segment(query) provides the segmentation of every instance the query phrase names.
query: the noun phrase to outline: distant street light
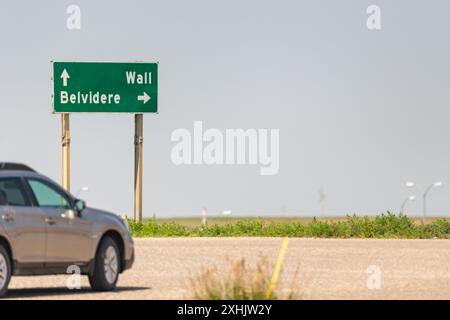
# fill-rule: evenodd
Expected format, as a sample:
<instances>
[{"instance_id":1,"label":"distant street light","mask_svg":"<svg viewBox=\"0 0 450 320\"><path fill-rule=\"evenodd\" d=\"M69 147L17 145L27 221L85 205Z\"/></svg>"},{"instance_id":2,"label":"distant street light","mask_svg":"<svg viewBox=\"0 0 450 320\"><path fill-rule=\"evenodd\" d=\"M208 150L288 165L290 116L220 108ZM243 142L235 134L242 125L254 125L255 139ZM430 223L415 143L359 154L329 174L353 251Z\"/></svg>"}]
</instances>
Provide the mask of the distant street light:
<instances>
[{"instance_id":1,"label":"distant street light","mask_svg":"<svg viewBox=\"0 0 450 320\"><path fill-rule=\"evenodd\" d=\"M416 185L415 182L409 181L405 183L405 186L409 188L411 188L415 186Z\"/></svg>"},{"instance_id":2,"label":"distant street light","mask_svg":"<svg viewBox=\"0 0 450 320\"><path fill-rule=\"evenodd\" d=\"M84 186L79 189L78 190L76 194L77 199L82 192L86 192L90 190L89 189L87 186Z\"/></svg>"},{"instance_id":3,"label":"distant street light","mask_svg":"<svg viewBox=\"0 0 450 320\"><path fill-rule=\"evenodd\" d=\"M422 224L424 224L427 214L427 196L430 190L435 187L440 187L442 186L442 182L441 181L437 181L430 185L428 187L425 191L423 195L423 209Z\"/></svg>"},{"instance_id":4,"label":"distant street light","mask_svg":"<svg viewBox=\"0 0 450 320\"><path fill-rule=\"evenodd\" d=\"M400 214L403 214L405 206L406 205L408 201L414 201L416 198L416 196L410 196L406 198L402 204L400 208Z\"/></svg>"}]
</instances>

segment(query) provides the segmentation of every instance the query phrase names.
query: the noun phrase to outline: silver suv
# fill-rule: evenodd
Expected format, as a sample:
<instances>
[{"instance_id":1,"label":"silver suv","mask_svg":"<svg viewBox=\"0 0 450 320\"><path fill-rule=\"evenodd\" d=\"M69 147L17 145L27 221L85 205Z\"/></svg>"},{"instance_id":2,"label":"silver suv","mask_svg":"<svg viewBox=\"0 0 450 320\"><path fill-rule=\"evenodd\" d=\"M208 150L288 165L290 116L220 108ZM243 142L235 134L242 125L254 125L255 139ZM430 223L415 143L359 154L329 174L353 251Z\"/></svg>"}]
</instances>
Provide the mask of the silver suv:
<instances>
[{"instance_id":1,"label":"silver suv","mask_svg":"<svg viewBox=\"0 0 450 320\"><path fill-rule=\"evenodd\" d=\"M24 165L12 163L0 163L0 297L6 294L11 275L37 275L64 274L78 266L80 273L88 275L90 284L93 290L106 291L115 289L119 274L132 266L134 259L134 248L127 221L114 214L86 207L85 202L74 197L65 191L53 181Z\"/></svg>"}]
</instances>

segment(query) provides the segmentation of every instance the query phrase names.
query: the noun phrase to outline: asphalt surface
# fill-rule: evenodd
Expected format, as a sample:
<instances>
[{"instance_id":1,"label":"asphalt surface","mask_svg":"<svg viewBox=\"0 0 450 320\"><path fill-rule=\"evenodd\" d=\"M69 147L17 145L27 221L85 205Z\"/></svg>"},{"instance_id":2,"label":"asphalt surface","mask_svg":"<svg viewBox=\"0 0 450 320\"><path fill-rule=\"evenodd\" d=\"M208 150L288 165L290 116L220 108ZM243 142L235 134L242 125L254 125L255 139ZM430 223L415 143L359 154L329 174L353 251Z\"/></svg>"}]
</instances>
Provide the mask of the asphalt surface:
<instances>
[{"instance_id":1,"label":"asphalt surface","mask_svg":"<svg viewBox=\"0 0 450 320\"><path fill-rule=\"evenodd\" d=\"M450 299L450 240L395 240L331 239L290 239L277 291L282 295L293 291L296 297L302 299ZM83 276L81 282L81 289L70 290L66 287L68 276L12 277L8 298L21 299L184 299L192 297L188 278L196 275L202 267L223 266L230 260L244 257L252 265L262 256L266 257L271 263L275 263L282 240L278 238L151 238L147 239L136 239L136 262L132 269L121 274L116 292L97 293L90 290L87 278Z\"/></svg>"}]
</instances>

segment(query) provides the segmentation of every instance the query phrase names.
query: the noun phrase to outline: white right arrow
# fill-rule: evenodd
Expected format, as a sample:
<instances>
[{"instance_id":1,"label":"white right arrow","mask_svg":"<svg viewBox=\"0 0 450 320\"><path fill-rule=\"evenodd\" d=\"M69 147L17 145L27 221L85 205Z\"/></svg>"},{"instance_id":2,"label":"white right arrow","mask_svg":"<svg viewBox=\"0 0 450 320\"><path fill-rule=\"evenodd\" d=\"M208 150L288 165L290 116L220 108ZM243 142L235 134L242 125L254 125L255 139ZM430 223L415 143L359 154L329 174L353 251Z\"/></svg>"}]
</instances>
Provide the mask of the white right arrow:
<instances>
[{"instance_id":1,"label":"white right arrow","mask_svg":"<svg viewBox=\"0 0 450 320\"><path fill-rule=\"evenodd\" d=\"M144 95L141 95L137 96L138 101L143 101L145 105L151 98L145 91L143 94Z\"/></svg>"},{"instance_id":2,"label":"white right arrow","mask_svg":"<svg viewBox=\"0 0 450 320\"><path fill-rule=\"evenodd\" d=\"M63 85L64 87L67 86L67 79L71 78L70 77L66 69L64 69L61 75L61 77L63 80Z\"/></svg>"}]
</instances>

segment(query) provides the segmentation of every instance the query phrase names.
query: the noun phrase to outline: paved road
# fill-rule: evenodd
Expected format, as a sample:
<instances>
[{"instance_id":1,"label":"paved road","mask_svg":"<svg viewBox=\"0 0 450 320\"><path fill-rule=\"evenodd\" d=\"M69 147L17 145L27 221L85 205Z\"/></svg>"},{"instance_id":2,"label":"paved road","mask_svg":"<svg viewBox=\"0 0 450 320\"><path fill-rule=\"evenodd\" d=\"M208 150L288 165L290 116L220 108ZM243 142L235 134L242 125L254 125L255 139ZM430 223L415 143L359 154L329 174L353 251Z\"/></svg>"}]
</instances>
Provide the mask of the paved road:
<instances>
[{"instance_id":1,"label":"paved road","mask_svg":"<svg viewBox=\"0 0 450 320\"><path fill-rule=\"evenodd\" d=\"M298 297L308 299L450 299L450 240L380 240L290 239L279 287L283 294L286 287L296 290ZM188 282L189 277L203 267L222 265L229 259L245 257L250 264L257 261L260 255L267 257L271 262L275 262L282 239L276 238L152 238L148 239L136 239L136 262L133 268L121 275L117 291L108 293L95 293L90 291L87 280L83 277L81 290L70 291L66 287L67 276L16 277L11 280L9 297L23 299L177 299L188 298L190 293ZM371 264L373 285L377 285L376 272L381 271L380 289L368 289L367 284L369 276L366 271Z\"/></svg>"}]
</instances>

